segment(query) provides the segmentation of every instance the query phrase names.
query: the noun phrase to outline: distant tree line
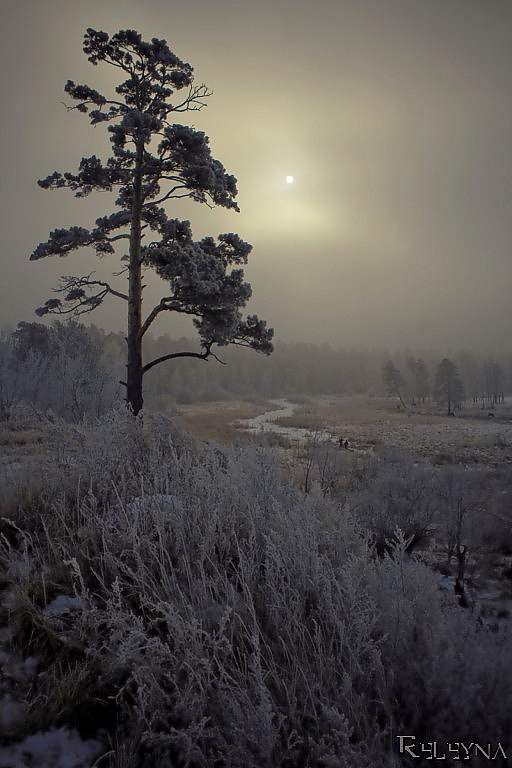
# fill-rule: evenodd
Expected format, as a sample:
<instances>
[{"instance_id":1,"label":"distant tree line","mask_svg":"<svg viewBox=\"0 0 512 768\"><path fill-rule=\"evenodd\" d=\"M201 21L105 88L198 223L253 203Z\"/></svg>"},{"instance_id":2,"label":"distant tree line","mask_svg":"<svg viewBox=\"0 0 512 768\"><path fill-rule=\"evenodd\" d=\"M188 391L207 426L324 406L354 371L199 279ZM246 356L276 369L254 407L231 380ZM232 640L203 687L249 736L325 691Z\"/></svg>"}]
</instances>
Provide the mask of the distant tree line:
<instances>
[{"instance_id":1,"label":"distant tree line","mask_svg":"<svg viewBox=\"0 0 512 768\"><path fill-rule=\"evenodd\" d=\"M438 405L447 409L447 414L452 415L455 409L460 409L467 400L472 404L491 409L496 405L504 402L505 394L512 392L512 362L509 356L500 363L492 356L480 358L466 352L460 352L455 356L457 363L451 358L445 357L436 365L431 367L433 377L429 372L429 368L424 359L407 356L406 361L409 377L404 376L392 360L388 360L381 368L382 381L388 394L397 398L402 406L407 407L406 399L411 406L424 402L429 396Z\"/></svg>"},{"instance_id":2,"label":"distant tree line","mask_svg":"<svg viewBox=\"0 0 512 768\"><path fill-rule=\"evenodd\" d=\"M294 397L300 395L392 395L405 407L431 399L450 412L466 403L490 409L504 400L505 395L512 393L512 352L499 358L462 351L416 353L406 350L390 354L388 350L350 347L335 348L327 344L289 343L277 341L272 357L254 355L244 348L225 347L219 361L188 358L173 359L151 370L146 379L147 407L156 410L179 404L227 399ZM126 340L124 333L108 333L94 326L85 326L72 321L49 324L20 322L15 332L4 331L0 337L0 417L6 419L20 403L40 414L51 413L71 421L102 414L123 397L120 383L125 377ZM191 349L190 339L172 339L167 335L157 337L147 334L146 352L148 359Z\"/></svg>"}]
</instances>

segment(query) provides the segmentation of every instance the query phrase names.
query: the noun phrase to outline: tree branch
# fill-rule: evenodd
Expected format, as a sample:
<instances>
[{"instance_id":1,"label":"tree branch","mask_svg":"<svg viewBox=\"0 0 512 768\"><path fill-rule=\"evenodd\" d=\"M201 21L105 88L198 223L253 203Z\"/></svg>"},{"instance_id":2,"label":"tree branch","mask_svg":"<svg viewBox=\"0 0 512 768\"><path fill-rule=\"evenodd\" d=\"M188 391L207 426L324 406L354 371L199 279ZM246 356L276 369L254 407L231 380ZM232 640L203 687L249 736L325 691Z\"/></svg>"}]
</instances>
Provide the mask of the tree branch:
<instances>
[{"instance_id":1,"label":"tree branch","mask_svg":"<svg viewBox=\"0 0 512 768\"><path fill-rule=\"evenodd\" d=\"M204 353L182 352L171 353L157 358L143 366L142 372L144 374L156 365L171 359L189 357L204 360L208 360L209 357L212 357L218 361L221 365L226 365L226 363L218 358L211 350L212 342L207 344Z\"/></svg>"},{"instance_id":2,"label":"tree branch","mask_svg":"<svg viewBox=\"0 0 512 768\"><path fill-rule=\"evenodd\" d=\"M99 280L89 280L90 275L83 278L72 278L77 282L73 283L74 287L91 286L96 285L100 286L104 288L105 292L128 301L128 296L112 288L107 282ZM61 289L59 289L63 291L68 289L68 285L72 287L71 282Z\"/></svg>"},{"instance_id":3,"label":"tree branch","mask_svg":"<svg viewBox=\"0 0 512 768\"><path fill-rule=\"evenodd\" d=\"M172 188L165 195L158 199L144 204L146 207L155 206L169 199L181 199L179 198L191 197L192 191L182 194L177 195L173 194L176 190L181 188L186 189L187 188L185 184L181 184Z\"/></svg>"},{"instance_id":4,"label":"tree branch","mask_svg":"<svg viewBox=\"0 0 512 768\"><path fill-rule=\"evenodd\" d=\"M206 105L206 102L201 102L199 98L207 98L213 94L213 91L210 91L204 83L200 85L189 88L189 93L186 99L181 103L173 107L169 112L177 112L199 110Z\"/></svg>"},{"instance_id":5,"label":"tree branch","mask_svg":"<svg viewBox=\"0 0 512 768\"><path fill-rule=\"evenodd\" d=\"M165 311L179 311L180 303L171 297L164 297L157 306L153 308L142 325L139 332L139 338L142 338L160 312Z\"/></svg>"},{"instance_id":6,"label":"tree branch","mask_svg":"<svg viewBox=\"0 0 512 768\"><path fill-rule=\"evenodd\" d=\"M111 237L106 236L103 238L109 242L112 242L123 239L128 239L128 241L130 237L128 233L124 233L126 234L121 234Z\"/></svg>"},{"instance_id":7,"label":"tree branch","mask_svg":"<svg viewBox=\"0 0 512 768\"><path fill-rule=\"evenodd\" d=\"M106 282L99 280L90 280L91 273L84 277L68 276L61 278L61 287L55 291L65 295L63 300L57 299L50 299L41 307L36 310L36 314L43 316L47 314L56 314L60 315L73 314L77 316L92 311L102 303L107 294L111 294L128 301L128 296L114 289ZM102 289L88 296L84 289L93 286L98 286Z\"/></svg>"}]
</instances>

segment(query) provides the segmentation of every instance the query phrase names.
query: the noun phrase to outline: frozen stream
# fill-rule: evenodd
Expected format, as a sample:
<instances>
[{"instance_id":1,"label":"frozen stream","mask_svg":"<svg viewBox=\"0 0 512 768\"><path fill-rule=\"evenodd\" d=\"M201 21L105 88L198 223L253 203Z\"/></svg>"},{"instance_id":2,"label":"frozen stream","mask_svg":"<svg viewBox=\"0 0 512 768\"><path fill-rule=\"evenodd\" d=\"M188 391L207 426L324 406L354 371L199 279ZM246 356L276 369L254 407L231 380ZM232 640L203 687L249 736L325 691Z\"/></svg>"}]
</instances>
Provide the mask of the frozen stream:
<instances>
[{"instance_id":1,"label":"frozen stream","mask_svg":"<svg viewBox=\"0 0 512 768\"><path fill-rule=\"evenodd\" d=\"M323 430L317 430L313 431L302 428L284 426L274 423L278 419L292 416L298 405L284 399L278 399L269 401L278 406L277 409L271 410L252 418L238 421L237 425L248 431L261 433L270 432L278 434L291 440L300 441L309 440L313 439L318 442L333 441L333 437L330 433Z\"/></svg>"}]
</instances>

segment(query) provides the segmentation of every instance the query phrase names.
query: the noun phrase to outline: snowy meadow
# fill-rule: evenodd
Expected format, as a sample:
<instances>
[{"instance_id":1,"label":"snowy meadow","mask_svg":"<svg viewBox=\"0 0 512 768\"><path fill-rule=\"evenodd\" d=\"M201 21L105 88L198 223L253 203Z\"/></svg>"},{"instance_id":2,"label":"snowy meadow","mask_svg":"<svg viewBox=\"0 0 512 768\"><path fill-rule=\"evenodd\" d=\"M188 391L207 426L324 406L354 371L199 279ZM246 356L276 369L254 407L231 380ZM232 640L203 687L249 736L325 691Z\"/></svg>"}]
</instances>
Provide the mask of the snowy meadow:
<instances>
[{"instance_id":1,"label":"snowy meadow","mask_svg":"<svg viewBox=\"0 0 512 768\"><path fill-rule=\"evenodd\" d=\"M146 415L136 421L120 407L86 423L42 423L34 455L3 469L0 603L2 676L0 682L2 736L0 766L160 766L257 767L415 765L417 757L399 751L400 735L414 735L418 742L461 743L508 748L512 685L507 625L485 621L472 607L462 608L453 589L439 589L438 550L450 547L449 498L456 499L458 479L395 449L362 456L351 450L335 453L337 464L330 474L313 445L309 488L282 458L282 447L269 447L265 439L225 444L197 440L167 417ZM437 513L444 498L444 533ZM475 765L488 759L480 753L471 755Z\"/></svg>"}]
</instances>

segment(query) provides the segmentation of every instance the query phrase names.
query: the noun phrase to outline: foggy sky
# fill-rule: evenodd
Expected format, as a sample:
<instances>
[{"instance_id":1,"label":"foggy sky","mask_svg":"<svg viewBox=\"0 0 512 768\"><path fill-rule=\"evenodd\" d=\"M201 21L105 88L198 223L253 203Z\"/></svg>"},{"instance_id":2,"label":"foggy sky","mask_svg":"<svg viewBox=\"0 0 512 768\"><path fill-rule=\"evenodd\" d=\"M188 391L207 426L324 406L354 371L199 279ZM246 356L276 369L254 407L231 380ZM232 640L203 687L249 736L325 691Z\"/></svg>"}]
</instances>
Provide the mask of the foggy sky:
<instances>
[{"instance_id":1,"label":"foggy sky","mask_svg":"<svg viewBox=\"0 0 512 768\"><path fill-rule=\"evenodd\" d=\"M53 257L29 263L30 252L55 228L73 225L92 226L96 217L114 211L114 194L94 193L86 200L76 200L69 190L44 191L35 183L55 170L76 172L81 156L109 157L110 149L105 126L90 127L87 117L64 109L66 80L88 84L109 96L116 72L106 65L91 66L81 50L86 27L113 32L132 27L146 38L163 37L175 53L194 67L196 83L204 82L214 91L205 110L177 117L210 135L212 152L238 180L240 214L187 202L167 206L170 214L190 219L195 237L233 230L255 246L245 273L254 290L247 310L266 318L280 340L326 342L339 346L392 346L512 349L512 99L512 2L506 0L198 0L3 0L1 36L1 262L0 323L38 320L32 311L53 295L60 274L109 274L120 267L115 256L100 261L84 251L63 259ZM126 304L114 298L85 319L110 330L124 329ZM146 312L165 294L165 283L151 275L145 294ZM179 336L189 327L167 315L151 331ZM296 178L291 186L284 179L289 173Z\"/></svg>"}]
</instances>

